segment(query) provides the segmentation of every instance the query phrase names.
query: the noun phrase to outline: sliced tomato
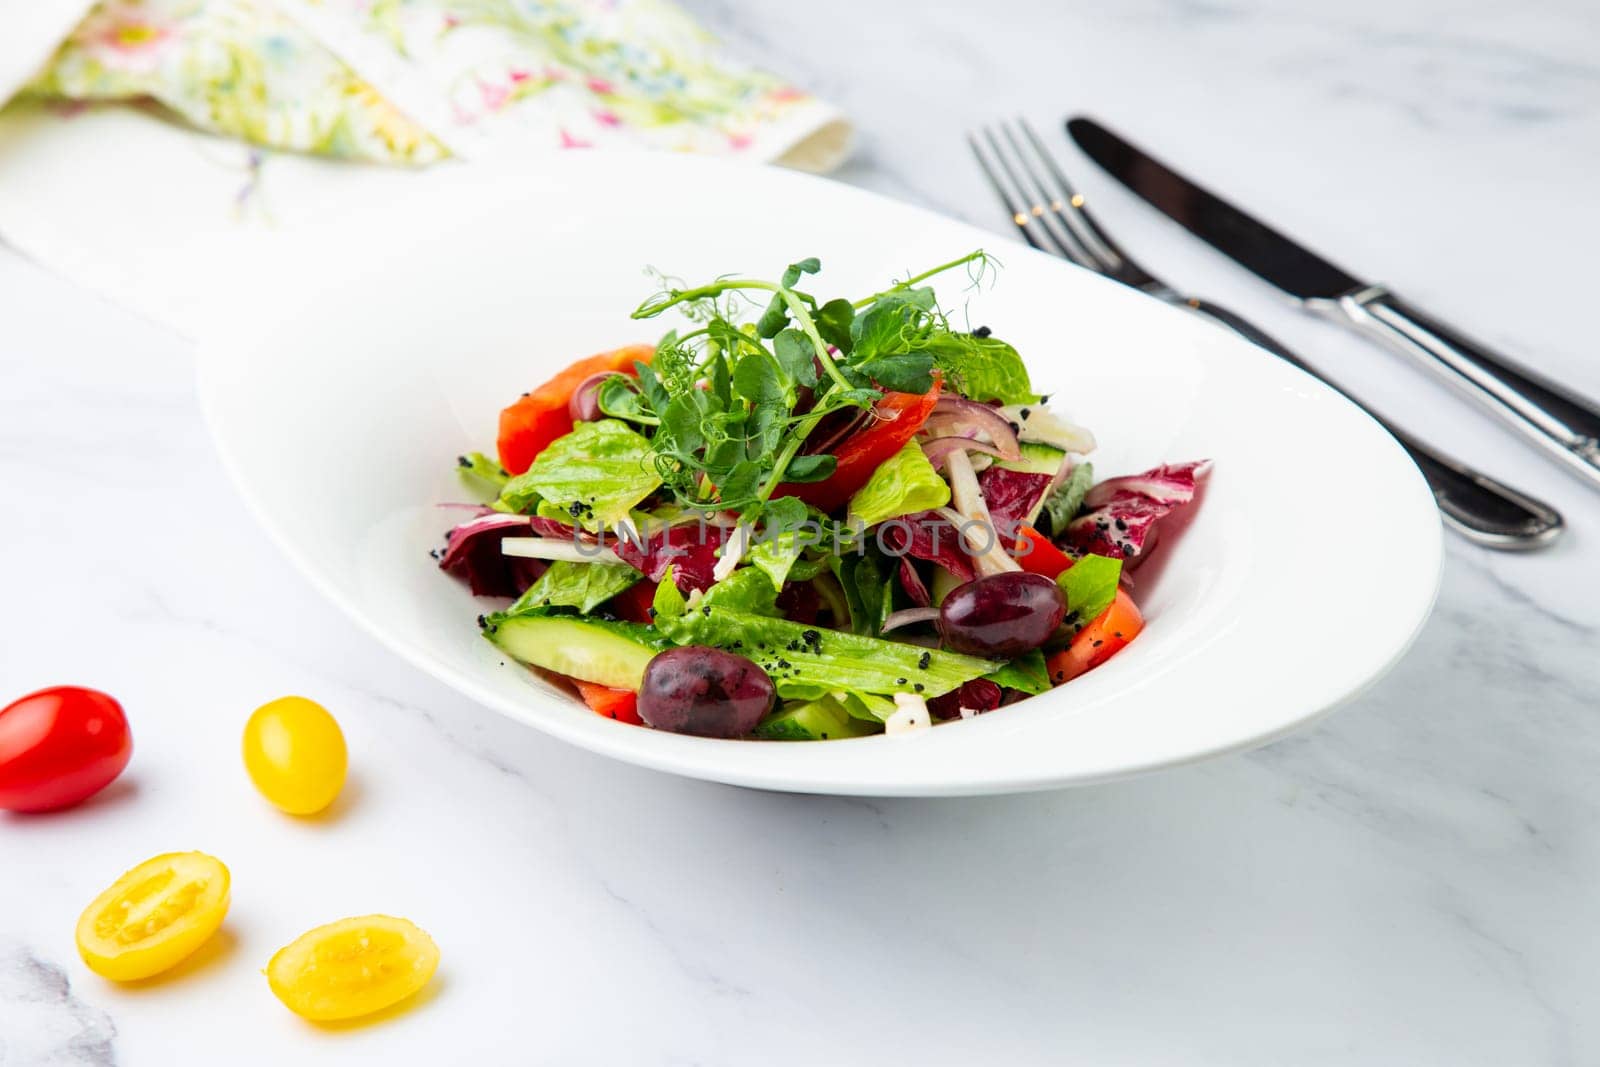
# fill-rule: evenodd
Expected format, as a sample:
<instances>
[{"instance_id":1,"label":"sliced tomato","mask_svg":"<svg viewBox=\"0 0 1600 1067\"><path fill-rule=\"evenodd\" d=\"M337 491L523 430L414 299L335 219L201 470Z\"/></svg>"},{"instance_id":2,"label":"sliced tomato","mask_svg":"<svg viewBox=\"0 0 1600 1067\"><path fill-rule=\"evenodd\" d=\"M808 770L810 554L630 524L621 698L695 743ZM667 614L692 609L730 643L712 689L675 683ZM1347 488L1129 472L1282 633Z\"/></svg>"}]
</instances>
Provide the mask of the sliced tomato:
<instances>
[{"instance_id":1,"label":"sliced tomato","mask_svg":"<svg viewBox=\"0 0 1600 1067\"><path fill-rule=\"evenodd\" d=\"M650 625L653 619L650 613L658 583L644 579L607 601L607 606L619 617L627 621Z\"/></svg>"},{"instance_id":2,"label":"sliced tomato","mask_svg":"<svg viewBox=\"0 0 1600 1067\"><path fill-rule=\"evenodd\" d=\"M1072 566L1073 560L1059 549L1042 534L1026 524L1019 527L1015 558L1023 570L1053 579Z\"/></svg>"},{"instance_id":3,"label":"sliced tomato","mask_svg":"<svg viewBox=\"0 0 1600 1067\"><path fill-rule=\"evenodd\" d=\"M927 394L887 392L872 408L872 419L865 428L844 440L834 451L837 464L834 473L820 483L784 483L777 488L775 496L793 496L826 512L832 512L844 505L853 494L864 485L881 464L898 452L919 430L932 412L941 391L937 377Z\"/></svg>"},{"instance_id":4,"label":"sliced tomato","mask_svg":"<svg viewBox=\"0 0 1600 1067\"><path fill-rule=\"evenodd\" d=\"M1074 637L1068 647L1048 658L1047 665L1051 682L1056 685L1066 682L1099 665L1119 651L1138 635L1144 624L1141 613L1125 590L1119 589L1112 604Z\"/></svg>"},{"instance_id":5,"label":"sliced tomato","mask_svg":"<svg viewBox=\"0 0 1600 1067\"><path fill-rule=\"evenodd\" d=\"M574 391L590 376L605 372L632 373L635 362L649 363L654 353L653 345L631 345L576 361L564 370L502 411L500 416L497 446L501 466L513 476L525 472L539 453L551 442L571 431L574 424L568 406Z\"/></svg>"},{"instance_id":6,"label":"sliced tomato","mask_svg":"<svg viewBox=\"0 0 1600 1067\"><path fill-rule=\"evenodd\" d=\"M603 716L632 724L643 724L637 710L637 694L632 690L617 689L575 679L570 679L590 709Z\"/></svg>"}]
</instances>

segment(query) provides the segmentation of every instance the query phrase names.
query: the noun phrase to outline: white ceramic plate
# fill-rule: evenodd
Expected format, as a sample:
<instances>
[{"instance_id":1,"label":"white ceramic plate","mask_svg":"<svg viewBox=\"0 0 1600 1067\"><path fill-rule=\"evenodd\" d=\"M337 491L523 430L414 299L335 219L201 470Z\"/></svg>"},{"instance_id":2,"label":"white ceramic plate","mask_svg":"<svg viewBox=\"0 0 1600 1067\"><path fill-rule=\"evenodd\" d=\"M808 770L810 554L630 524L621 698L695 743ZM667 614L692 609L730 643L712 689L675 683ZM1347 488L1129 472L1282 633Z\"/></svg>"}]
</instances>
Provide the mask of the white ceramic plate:
<instances>
[{"instance_id":1,"label":"white ceramic plate","mask_svg":"<svg viewBox=\"0 0 1600 1067\"><path fill-rule=\"evenodd\" d=\"M816 177L691 157L569 153L543 159L512 177L464 172L428 182L294 254L290 268L306 282L270 323L202 343L201 396L218 445L243 494L281 546L327 596L402 657L491 708L577 745L652 768L740 785L824 793L932 795L1014 791L1104 780L1246 748L1283 735L1357 694L1403 654L1431 608L1441 560L1440 527L1429 492L1399 447L1369 418L1309 377L1202 320L977 229ZM736 271L774 278L789 261L816 254L825 268L817 292L855 295L977 247L998 245L1004 268L983 291L962 293L963 277L940 279L942 300L1017 345L1052 402L1098 434L1097 475L1133 472L1167 460L1214 459L1209 485L1182 537L1168 537L1137 579L1148 628L1123 654L1061 689L985 716L914 734L812 743L725 742L656 732L597 717L500 655L477 633L479 603L428 559L453 517L435 504L464 498L453 457L474 448L492 452L498 408L579 355L657 336L660 324L629 321L628 312L653 289L645 264L693 281Z\"/></svg>"}]
</instances>

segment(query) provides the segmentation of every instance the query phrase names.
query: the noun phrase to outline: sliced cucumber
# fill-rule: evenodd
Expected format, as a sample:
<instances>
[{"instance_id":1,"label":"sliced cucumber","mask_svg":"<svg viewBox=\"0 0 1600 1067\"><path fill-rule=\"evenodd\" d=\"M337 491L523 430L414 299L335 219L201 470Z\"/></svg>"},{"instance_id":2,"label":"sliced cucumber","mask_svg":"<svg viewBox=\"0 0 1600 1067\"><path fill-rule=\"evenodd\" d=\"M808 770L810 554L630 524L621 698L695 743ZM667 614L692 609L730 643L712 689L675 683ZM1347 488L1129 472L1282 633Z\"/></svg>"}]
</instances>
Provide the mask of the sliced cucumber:
<instances>
[{"instance_id":1,"label":"sliced cucumber","mask_svg":"<svg viewBox=\"0 0 1600 1067\"><path fill-rule=\"evenodd\" d=\"M881 732L881 725L864 721L851 716L831 698L825 698L794 704L769 716L755 728L754 737L768 740L824 740L860 736Z\"/></svg>"},{"instance_id":2,"label":"sliced cucumber","mask_svg":"<svg viewBox=\"0 0 1600 1067\"><path fill-rule=\"evenodd\" d=\"M656 648L600 621L586 621L578 618L546 616L506 618L494 624L485 634L494 644L519 661L578 679L614 688L639 690L646 667L656 653Z\"/></svg>"},{"instance_id":3,"label":"sliced cucumber","mask_svg":"<svg viewBox=\"0 0 1600 1067\"><path fill-rule=\"evenodd\" d=\"M933 580L930 592L934 606L941 606L945 599L952 591L963 583L953 574L940 565L933 568Z\"/></svg>"},{"instance_id":4,"label":"sliced cucumber","mask_svg":"<svg viewBox=\"0 0 1600 1067\"><path fill-rule=\"evenodd\" d=\"M1022 441L1019 445L1020 456L1018 460L997 460L995 466L999 468L1028 473L1043 474L1054 476L1059 470L1066 455L1065 451L1050 444L1039 442Z\"/></svg>"}]
</instances>

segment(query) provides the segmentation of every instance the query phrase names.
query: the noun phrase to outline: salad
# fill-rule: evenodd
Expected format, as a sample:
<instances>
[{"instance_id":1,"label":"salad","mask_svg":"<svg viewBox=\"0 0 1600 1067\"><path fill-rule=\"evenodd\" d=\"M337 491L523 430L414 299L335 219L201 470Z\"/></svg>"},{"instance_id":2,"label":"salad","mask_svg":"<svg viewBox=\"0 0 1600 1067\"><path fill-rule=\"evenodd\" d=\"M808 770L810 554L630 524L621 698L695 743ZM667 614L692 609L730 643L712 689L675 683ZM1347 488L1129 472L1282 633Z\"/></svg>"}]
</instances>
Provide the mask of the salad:
<instances>
[{"instance_id":1,"label":"salad","mask_svg":"<svg viewBox=\"0 0 1600 1067\"><path fill-rule=\"evenodd\" d=\"M1128 574L1149 555L1162 518L1193 500L1208 462L1179 463L1096 483L1090 461L1095 439L1037 395L1018 351L985 328L957 329L926 282L960 270L976 285L992 261L976 251L858 299L813 296L818 260L794 262L776 281L728 276L695 287L669 279L632 316L647 320L674 309L688 323L652 345L633 345L580 360L501 411L496 454L458 457L462 474L488 501L448 533L438 565L500 605L477 619L484 635L507 655L566 686L596 713L649 728L718 738L821 740L906 731L978 715L1069 682L1120 652L1144 627Z\"/></svg>"}]
</instances>

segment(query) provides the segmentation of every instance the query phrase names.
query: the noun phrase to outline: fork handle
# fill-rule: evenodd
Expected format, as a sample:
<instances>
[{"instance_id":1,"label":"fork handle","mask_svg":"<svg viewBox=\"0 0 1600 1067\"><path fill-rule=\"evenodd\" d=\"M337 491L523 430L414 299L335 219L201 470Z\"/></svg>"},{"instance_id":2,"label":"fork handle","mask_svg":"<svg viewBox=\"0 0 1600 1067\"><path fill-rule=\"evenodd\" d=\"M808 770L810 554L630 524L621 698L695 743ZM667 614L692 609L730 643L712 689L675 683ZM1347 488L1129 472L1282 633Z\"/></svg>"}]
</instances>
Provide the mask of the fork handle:
<instances>
[{"instance_id":1,"label":"fork handle","mask_svg":"<svg viewBox=\"0 0 1600 1067\"><path fill-rule=\"evenodd\" d=\"M1329 301L1308 302L1319 313L1340 317L1455 386L1517 432L1564 462L1593 486L1600 487L1600 405L1526 369L1399 298L1383 286L1369 286Z\"/></svg>"},{"instance_id":2,"label":"fork handle","mask_svg":"<svg viewBox=\"0 0 1600 1067\"><path fill-rule=\"evenodd\" d=\"M1554 542L1564 528L1564 519L1554 508L1431 448L1397 427L1303 361L1292 350L1236 313L1208 301L1187 298L1180 304L1224 326L1325 383L1369 415L1394 437L1417 465L1434 496L1446 524L1470 540L1485 547L1504 550L1528 550Z\"/></svg>"}]
</instances>

